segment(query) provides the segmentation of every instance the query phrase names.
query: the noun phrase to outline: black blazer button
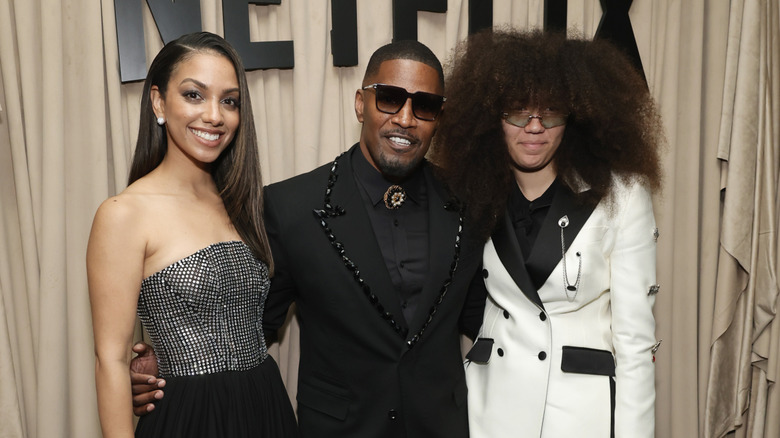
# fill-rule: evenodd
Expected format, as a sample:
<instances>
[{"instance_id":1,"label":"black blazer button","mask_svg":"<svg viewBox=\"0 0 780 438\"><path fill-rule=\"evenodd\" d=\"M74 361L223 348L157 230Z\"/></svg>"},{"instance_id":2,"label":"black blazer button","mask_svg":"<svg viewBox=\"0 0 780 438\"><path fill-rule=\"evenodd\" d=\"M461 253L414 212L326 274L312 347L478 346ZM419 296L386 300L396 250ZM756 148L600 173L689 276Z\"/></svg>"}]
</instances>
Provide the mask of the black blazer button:
<instances>
[{"instance_id":1,"label":"black blazer button","mask_svg":"<svg viewBox=\"0 0 780 438\"><path fill-rule=\"evenodd\" d=\"M390 409L388 413L388 416L390 420L396 420L398 417L398 412L394 409Z\"/></svg>"},{"instance_id":2,"label":"black blazer button","mask_svg":"<svg viewBox=\"0 0 780 438\"><path fill-rule=\"evenodd\" d=\"M545 321L547 318L546 314L544 312L540 312L539 316L541 321Z\"/></svg>"},{"instance_id":3,"label":"black blazer button","mask_svg":"<svg viewBox=\"0 0 780 438\"><path fill-rule=\"evenodd\" d=\"M501 357L503 357L504 353L503 349L499 348L497 350L497 354Z\"/></svg>"},{"instance_id":4,"label":"black blazer button","mask_svg":"<svg viewBox=\"0 0 780 438\"><path fill-rule=\"evenodd\" d=\"M546 352L542 351L538 354L539 361L540 360L545 360L547 356Z\"/></svg>"},{"instance_id":5,"label":"black blazer button","mask_svg":"<svg viewBox=\"0 0 780 438\"><path fill-rule=\"evenodd\" d=\"M489 274L488 275L488 270L483 268L482 273L483 278L487 278Z\"/></svg>"},{"instance_id":6,"label":"black blazer button","mask_svg":"<svg viewBox=\"0 0 780 438\"><path fill-rule=\"evenodd\" d=\"M504 310L503 313L503 317L504 315L505 319L509 319L510 314L509 313L508 311Z\"/></svg>"}]
</instances>

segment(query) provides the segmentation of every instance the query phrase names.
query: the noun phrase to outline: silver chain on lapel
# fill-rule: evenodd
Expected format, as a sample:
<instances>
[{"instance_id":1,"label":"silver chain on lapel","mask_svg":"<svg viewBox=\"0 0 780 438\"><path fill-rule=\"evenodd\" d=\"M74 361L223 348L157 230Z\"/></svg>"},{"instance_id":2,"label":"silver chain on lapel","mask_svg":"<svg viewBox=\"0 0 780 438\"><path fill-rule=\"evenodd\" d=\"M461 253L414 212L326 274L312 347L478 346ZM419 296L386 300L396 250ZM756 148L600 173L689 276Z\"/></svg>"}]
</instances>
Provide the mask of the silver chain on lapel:
<instances>
[{"instance_id":1,"label":"silver chain on lapel","mask_svg":"<svg viewBox=\"0 0 780 438\"><path fill-rule=\"evenodd\" d=\"M581 275L581 270L582 262L581 253L577 251L576 255L578 259L578 268L576 280L574 284L569 283L567 272L566 257L566 249L564 235L564 230L569 224L568 216L565 215L557 221L561 231L561 241L562 263L563 276L565 288L564 291L569 302L573 301L577 296ZM570 296L570 292L574 292L574 296Z\"/></svg>"}]
</instances>

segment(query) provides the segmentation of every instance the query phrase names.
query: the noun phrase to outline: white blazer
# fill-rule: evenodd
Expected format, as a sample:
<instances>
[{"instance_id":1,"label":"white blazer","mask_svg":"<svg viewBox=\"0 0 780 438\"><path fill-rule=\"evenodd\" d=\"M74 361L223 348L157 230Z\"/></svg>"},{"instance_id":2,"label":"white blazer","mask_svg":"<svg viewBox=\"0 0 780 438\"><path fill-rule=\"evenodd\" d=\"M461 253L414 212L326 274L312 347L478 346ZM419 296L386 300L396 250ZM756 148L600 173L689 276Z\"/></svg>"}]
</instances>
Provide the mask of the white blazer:
<instances>
[{"instance_id":1,"label":"white blazer","mask_svg":"<svg viewBox=\"0 0 780 438\"><path fill-rule=\"evenodd\" d=\"M649 191L640 184L628 185L618 182L614 203L602 202L595 207L583 208L573 203L569 189L559 188L527 261L523 257L511 225L506 218L484 247L483 274L488 294L483 325L466 363L470 433L472 438L528 437L561 438L654 437L654 400L655 400L653 350L655 343L655 325L652 310L656 291L656 228ZM551 274L537 292L530 280L528 269ZM561 255L561 228L557 222L566 215L570 223L564 228L566 283ZM565 284L574 285L580 276L576 291L568 291Z\"/></svg>"}]
</instances>

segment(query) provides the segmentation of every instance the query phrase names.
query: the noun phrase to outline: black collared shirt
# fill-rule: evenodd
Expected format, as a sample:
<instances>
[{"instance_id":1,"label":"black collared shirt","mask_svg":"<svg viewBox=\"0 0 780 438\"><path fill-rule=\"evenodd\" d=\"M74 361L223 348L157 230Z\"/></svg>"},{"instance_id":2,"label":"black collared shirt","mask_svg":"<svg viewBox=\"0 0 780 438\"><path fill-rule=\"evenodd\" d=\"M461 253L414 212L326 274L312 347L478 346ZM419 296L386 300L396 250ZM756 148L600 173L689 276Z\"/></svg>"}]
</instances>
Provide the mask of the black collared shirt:
<instances>
[{"instance_id":1,"label":"black collared shirt","mask_svg":"<svg viewBox=\"0 0 780 438\"><path fill-rule=\"evenodd\" d=\"M419 303L419 299L429 267L428 195L424 172L421 165L406 181L398 185L403 187L408 197L400 208L392 210L386 207L383 200L385 192L393 184L384 179L380 173L367 161L359 149L356 149L351 157L355 178L368 211L372 226L393 284L398 293L404 317L409 324Z\"/></svg>"},{"instance_id":2,"label":"black collared shirt","mask_svg":"<svg viewBox=\"0 0 780 438\"><path fill-rule=\"evenodd\" d=\"M513 183L513 188L510 193L508 208L516 236L525 260L527 261L534 244L551 205L559 184L557 178L541 196L530 202L523 194L517 185Z\"/></svg>"}]
</instances>

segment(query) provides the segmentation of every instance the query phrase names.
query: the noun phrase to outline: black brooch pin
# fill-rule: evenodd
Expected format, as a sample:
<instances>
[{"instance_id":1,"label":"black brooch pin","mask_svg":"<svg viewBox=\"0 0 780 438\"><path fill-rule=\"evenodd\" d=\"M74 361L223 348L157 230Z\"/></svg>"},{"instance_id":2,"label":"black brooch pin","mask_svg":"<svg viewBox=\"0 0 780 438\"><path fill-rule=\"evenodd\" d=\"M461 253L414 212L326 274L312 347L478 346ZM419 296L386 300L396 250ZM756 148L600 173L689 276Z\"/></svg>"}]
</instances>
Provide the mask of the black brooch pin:
<instances>
[{"instance_id":1,"label":"black brooch pin","mask_svg":"<svg viewBox=\"0 0 780 438\"><path fill-rule=\"evenodd\" d=\"M402 206L405 201L407 196L404 190L401 186L395 185L391 185L385 193L383 198L385 206L389 209L397 209Z\"/></svg>"}]
</instances>

